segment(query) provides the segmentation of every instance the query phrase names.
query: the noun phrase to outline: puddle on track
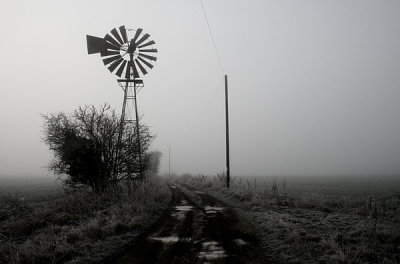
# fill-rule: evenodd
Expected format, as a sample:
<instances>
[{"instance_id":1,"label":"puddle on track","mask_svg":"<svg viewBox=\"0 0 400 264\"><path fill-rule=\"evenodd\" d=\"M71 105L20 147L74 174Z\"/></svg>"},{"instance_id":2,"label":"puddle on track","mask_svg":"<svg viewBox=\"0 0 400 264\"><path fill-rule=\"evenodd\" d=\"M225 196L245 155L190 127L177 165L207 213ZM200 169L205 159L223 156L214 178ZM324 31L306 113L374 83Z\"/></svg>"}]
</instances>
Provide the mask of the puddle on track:
<instances>
[{"instance_id":1,"label":"puddle on track","mask_svg":"<svg viewBox=\"0 0 400 264\"><path fill-rule=\"evenodd\" d=\"M242 239L238 238L239 239L234 239L235 244L239 247L245 246L249 244L248 243Z\"/></svg>"},{"instance_id":2,"label":"puddle on track","mask_svg":"<svg viewBox=\"0 0 400 264\"><path fill-rule=\"evenodd\" d=\"M165 237L149 237L150 240L153 240L161 242L165 244L171 244L179 242L191 242L191 238L187 238L187 237L180 238L177 236L169 236Z\"/></svg>"},{"instance_id":3,"label":"puddle on track","mask_svg":"<svg viewBox=\"0 0 400 264\"><path fill-rule=\"evenodd\" d=\"M186 205L181 205L179 206L175 206L174 211L174 212L170 215L180 221L181 219L182 221L185 217L186 212L192 211L194 207ZM186 200L185 202L187 203Z\"/></svg>"},{"instance_id":4,"label":"puddle on track","mask_svg":"<svg viewBox=\"0 0 400 264\"><path fill-rule=\"evenodd\" d=\"M210 260L210 261L219 259L227 257L227 255L225 251L220 245L218 242L214 241L208 241L202 243L202 251L199 252L199 258L205 260Z\"/></svg>"},{"instance_id":5,"label":"puddle on track","mask_svg":"<svg viewBox=\"0 0 400 264\"><path fill-rule=\"evenodd\" d=\"M225 207L218 207L206 206L205 208L206 214L216 214L218 212L222 212L224 208Z\"/></svg>"},{"instance_id":6,"label":"puddle on track","mask_svg":"<svg viewBox=\"0 0 400 264\"><path fill-rule=\"evenodd\" d=\"M185 212L193 210L193 207L188 205L182 205L178 206L175 206L175 210L181 212Z\"/></svg>"}]
</instances>

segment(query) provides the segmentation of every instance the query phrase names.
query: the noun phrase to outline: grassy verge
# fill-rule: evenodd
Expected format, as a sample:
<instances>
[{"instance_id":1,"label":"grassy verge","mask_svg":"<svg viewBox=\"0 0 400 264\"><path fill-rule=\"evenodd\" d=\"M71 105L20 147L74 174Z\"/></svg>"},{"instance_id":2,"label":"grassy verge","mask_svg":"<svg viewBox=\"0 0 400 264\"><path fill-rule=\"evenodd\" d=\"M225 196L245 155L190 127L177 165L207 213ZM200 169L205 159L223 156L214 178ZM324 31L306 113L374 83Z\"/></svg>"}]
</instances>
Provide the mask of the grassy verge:
<instances>
[{"instance_id":1,"label":"grassy verge","mask_svg":"<svg viewBox=\"0 0 400 264\"><path fill-rule=\"evenodd\" d=\"M183 184L190 185L208 192L237 209L238 214L249 222L262 243L263 247L274 263L400 263L400 195L393 193L379 193L372 196L365 192L363 196L345 196L339 191L333 195L327 195L323 192L309 190L302 192L298 190L292 192L287 188L285 180L279 184L275 179L271 182L251 183L245 178L234 180L230 190L225 189L225 175L218 175L213 177L184 175L178 181Z\"/></svg>"},{"instance_id":2,"label":"grassy verge","mask_svg":"<svg viewBox=\"0 0 400 264\"><path fill-rule=\"evenodd\" d=\"M102 195L98 195L85 191L63 192L48 199L32 200L25 200L18 196L4 195L0 198L0 263L89 263L98 262L138 236L141 232L157 220L169 202L171 194L163 181L157 177L152 177L142 182L134 182L121 185L112 192Z\"/></svg>"}]
</instances>

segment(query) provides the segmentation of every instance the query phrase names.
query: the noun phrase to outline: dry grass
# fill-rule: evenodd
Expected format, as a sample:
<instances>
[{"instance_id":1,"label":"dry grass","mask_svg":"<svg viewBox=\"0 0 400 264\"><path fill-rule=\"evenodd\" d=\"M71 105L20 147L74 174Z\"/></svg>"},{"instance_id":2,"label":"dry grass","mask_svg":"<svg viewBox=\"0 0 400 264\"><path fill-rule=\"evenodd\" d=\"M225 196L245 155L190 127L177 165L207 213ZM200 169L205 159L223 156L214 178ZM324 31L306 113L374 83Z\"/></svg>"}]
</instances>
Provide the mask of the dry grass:
<instances>
[{"instance_id":1,"label":"dry grass","mask_svg":"<svg viewBox=\"0 0 400 264\"><path fill-rule=\"evenodd\" d=\"M333 192L305 187L302 191L298 188L293 191L289 188L287 181L274 179L270 182L257 182L256 178L252 179L240 178L233 179L230 190L225 190L225 174L219 174L213 177L184 175L179 181L184 184L191 185L211 193L236 208L240 214L250 222L261 240L263 246L275 263L400 263L400 197L398 193L379 191L369 193L363 190L363 195L348 195L339 188Z\"/></svg>"},{"instance_id":2,"label":"dry grass","mask_svg":"<svg viewBox=\"0 0 400 264\"><path fill-rule=\"evenodd\" d=\"M0 263L84 263L97 262L131 240L157 219L169 201L170 193L165 183L156 177L152 177L142 182L130 182L119 186L109 193L100 196L86 191L62 192L55 198L43 201L26 201L20 197L7 195L0 198Z\"/></svg>"}]
</instances>

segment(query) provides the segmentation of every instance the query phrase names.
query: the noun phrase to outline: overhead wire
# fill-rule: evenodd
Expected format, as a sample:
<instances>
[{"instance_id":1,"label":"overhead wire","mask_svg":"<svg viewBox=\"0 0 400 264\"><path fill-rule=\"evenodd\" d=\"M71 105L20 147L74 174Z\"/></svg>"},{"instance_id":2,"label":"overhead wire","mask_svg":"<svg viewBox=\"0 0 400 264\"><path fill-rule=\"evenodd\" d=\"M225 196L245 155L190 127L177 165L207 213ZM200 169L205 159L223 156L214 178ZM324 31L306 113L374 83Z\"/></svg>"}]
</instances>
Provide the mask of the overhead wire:
<instances>
[{"instance_id":1,"label":"overhead wire","mask_svg":"<svg viewBox=\"0 0 400 264\"><path fill-rule=\"evenodd\" d=\"M197 116L194 120L190 125L190 126L187 130L187 132L191 131L198 123L201 120L205 113L207 109L210 105L215 97L218 91L220 91L223 83L223 79L221 79L211 95L211 96L207 102L201 110Z\"/></svg>"},{"instance_id":2,"label":"overhead wire","mask_svg":"<svg viewBox=\"0 0 400 264\"><path fill-rule=\"evenodd\" d=\"M216 56L218 62L219 68L222 74L222 75L226 75L223 69L221 61L217 47L211 27L204 5L202 0L200 0L200 1L205 19L207 24L210 36L212 43ZM221 85L224 79L222 77L219 83L215 88L211 96L207 102L199 113L197 118L195 120L190 126L187 131L188 133L195 126L205 113L205 112L215 97L218 91L221 87Z\"/></svg>"},{"instance_id":3,"label":"overhead wire","mask_svg":"<svg viewBox=\"0 0 400 264\"><path fill-rule=\"evenodd\" d=\"M211 39L216 55L219 65L222 75L225 75L222 65L218 50L216 45L215 41L210 24L208 18L204 5L202 0L200 0L200 1L202 8L204 16L208 26L209 32Z\"/></svg>"}]
</instances>

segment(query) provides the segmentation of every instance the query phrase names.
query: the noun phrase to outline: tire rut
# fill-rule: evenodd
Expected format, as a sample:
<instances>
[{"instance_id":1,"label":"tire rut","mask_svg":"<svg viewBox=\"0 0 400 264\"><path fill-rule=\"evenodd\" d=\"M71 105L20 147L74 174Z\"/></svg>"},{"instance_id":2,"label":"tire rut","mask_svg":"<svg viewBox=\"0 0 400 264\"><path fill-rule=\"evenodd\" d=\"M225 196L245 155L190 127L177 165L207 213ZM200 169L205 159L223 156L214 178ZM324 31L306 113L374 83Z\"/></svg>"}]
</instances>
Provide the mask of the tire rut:
<instances>
[{"instance_id":1,"label":"tire rut","mask_svg":"<svg viewBox=\"0 0 400 264\"><path fill-rule=\"evenodd\" d=\"M193 189L189 191L201 198L201 206L191 201L190 197L183 192L178 184L170 183L168 185L173 195L171 204L167 210L165 215L156 223L159 223L149 230L137 240L135 244L128 248L125 253L116 258L111 262L120 264L133 263L137 264L146 263L194 263L198 264L203 263L269 263L259 258L257 243L254 237L239 231L235 227L238 222L238 219L233 210L215 198L207 194Z\"/></svg>"}]
</instances>

